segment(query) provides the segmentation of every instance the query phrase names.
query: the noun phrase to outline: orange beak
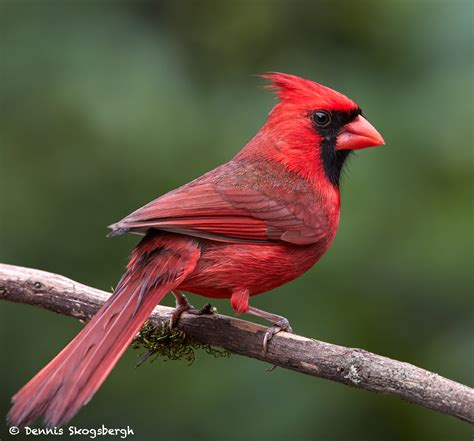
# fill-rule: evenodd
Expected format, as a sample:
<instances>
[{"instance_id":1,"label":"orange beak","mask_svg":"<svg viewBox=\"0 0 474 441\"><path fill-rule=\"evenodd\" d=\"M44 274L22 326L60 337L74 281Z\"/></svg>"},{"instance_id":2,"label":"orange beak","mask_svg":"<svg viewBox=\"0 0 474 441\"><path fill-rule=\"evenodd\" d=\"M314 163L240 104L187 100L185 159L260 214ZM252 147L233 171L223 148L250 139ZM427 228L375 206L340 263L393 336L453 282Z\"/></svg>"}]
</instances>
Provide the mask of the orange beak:
<instances>
[{"instance_id":1,"label":"orange beak","mask_svg":"<svg viewBox=\"0 0 474 441\"><path fill-rule=\"evenodd\" d=\"M347 149L354 150L375 146L384 145L385 143L381 135L365 118L360 115L353 121L344 126L342 130L337 137L336 150L343 150Z\"/></svg>"}]
</instances>

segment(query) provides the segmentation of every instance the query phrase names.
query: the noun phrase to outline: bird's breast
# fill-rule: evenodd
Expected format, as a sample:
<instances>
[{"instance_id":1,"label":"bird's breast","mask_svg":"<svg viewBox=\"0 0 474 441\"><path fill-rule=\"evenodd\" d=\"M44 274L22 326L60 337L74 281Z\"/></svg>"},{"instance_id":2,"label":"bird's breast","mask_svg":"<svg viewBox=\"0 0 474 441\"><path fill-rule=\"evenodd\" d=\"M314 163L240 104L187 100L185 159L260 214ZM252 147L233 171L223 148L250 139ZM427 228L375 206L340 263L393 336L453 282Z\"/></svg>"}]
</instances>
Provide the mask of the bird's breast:
<instances>
[{"instance_id":1,"label":"bird's breast","mask_svg":"<svg viewBox=\"0 0 474 441\"><path fill-rule=\"evenodd\" d=\"M330 244L332 237L328 237L328 241L322 241L311 245L301 246L280 243L276 244L230 244L207 241L204 245L201 257L195 270L182 284L181 289L208 297L222 298L231 296L232 292L240 288L247 288L252 296L268 291L291 281L309 270L322 256Z\"/></svg>"}]
</instances>

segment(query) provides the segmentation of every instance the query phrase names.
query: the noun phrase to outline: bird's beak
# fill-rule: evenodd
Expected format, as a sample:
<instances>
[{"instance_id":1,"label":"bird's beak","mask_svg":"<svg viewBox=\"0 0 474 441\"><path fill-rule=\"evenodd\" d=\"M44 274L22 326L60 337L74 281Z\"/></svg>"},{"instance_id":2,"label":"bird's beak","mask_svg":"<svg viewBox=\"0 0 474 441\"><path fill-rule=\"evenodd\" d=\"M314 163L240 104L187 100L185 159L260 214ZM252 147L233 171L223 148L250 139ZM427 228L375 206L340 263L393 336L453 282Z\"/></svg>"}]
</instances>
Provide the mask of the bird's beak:
<instances>
[{"instance_id":1,"label":"bird's beak","mask_svg":"<svg viewBox=\"0 0 474 441\"><path fill-rule=\"evenodd\" d=\"M353 150L361 149L375 146L384 145L385 143L381 135L365 118L360 115L350 123L344 126L342 130L337 137L336 150L344 150L348 149Z\"/></svg>"}]
</instances>

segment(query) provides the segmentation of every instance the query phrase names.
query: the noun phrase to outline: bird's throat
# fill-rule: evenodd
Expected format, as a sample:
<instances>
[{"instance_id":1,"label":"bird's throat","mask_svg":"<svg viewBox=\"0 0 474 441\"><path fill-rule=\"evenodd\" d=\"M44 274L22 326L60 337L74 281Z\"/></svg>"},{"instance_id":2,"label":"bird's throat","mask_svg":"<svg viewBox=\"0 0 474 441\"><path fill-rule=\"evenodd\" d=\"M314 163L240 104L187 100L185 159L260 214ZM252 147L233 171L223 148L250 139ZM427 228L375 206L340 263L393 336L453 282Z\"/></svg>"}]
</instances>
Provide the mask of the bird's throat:
<instances>
[{"instance_id":1,"label":"bird's throat","mask_svg":"<svg viewBox=\"0 0 474 441\"><path fill-rule=\"evenodd\" d=\"M336 139L327 138L323 140L321 148L321 157L323 164L324 172L326 177L334 186L339 187L340 176L345 162L348 157L352 152L351 150L336 150Z\"/></svg>"}]
</instances>

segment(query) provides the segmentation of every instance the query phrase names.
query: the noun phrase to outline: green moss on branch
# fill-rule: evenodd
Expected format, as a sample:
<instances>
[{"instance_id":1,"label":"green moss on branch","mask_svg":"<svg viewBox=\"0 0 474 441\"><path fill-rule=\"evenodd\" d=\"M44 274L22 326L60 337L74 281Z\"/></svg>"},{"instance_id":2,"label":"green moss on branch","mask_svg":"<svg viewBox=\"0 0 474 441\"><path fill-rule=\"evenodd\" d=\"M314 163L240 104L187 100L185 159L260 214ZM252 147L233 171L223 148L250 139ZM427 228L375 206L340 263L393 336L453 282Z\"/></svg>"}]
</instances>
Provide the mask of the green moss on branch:
<instances>
[{"instance_id":1,"label":"green moss on branch","mask_svg":"<svg viewBox=\"0 0 474 441\"><path fill-rule=\"evenodd\" d=\"M149 321L146 321L134 341L132 347L136 349L143 349L147 350L140 356L137 366L139 366L148 360L153 361L159 357L163 357L167 360L185 360L189 366L196 360L196 350L203 350L208 354L216 358L229 357L231 352L214 348L209 345L198 342L189 336L183 331L177 328L170 328L169 323L165 321L157 325Z\"/></svg>"}]
</instances>

